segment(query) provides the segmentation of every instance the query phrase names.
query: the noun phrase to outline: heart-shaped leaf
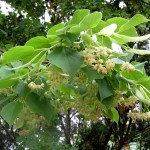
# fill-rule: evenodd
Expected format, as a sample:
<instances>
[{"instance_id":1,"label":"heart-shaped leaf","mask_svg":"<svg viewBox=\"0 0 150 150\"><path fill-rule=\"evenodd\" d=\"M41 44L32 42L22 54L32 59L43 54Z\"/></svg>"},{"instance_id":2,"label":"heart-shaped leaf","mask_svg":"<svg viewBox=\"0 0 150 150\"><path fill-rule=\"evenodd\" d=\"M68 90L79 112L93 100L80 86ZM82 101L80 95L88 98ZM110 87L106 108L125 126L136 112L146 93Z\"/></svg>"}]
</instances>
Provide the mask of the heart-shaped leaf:
<instances>
[{"instance_id":1,"label":"heart-shaped leaf","mask_svg":"<svg viewBox=\"0 0 150 150\"><path fill-rule=\"evenodd\" d=\"M6 122L11 126L16 119L19 115L23 108L23 104L17 101L13 101L15 102L12 102L8 104L2 108L1 115Z\"/></svg>"},{"instance_id":2,"label":"heart-shaped leaf","mask_svg":"<svg viewBox=\"0 0 150 150\"><path fill-rule=\"evenodd\" d=\"M63 46L56 48L53 52L48 55L48 57L47 57L50 62L51 63L57 66L58 67L62 68L63 70L71 75L74 75L78 69L79 69L83 62L83 58L81 54L78 52L72 49L67 47L61 47Z\"/></svg>"}]
</instances>

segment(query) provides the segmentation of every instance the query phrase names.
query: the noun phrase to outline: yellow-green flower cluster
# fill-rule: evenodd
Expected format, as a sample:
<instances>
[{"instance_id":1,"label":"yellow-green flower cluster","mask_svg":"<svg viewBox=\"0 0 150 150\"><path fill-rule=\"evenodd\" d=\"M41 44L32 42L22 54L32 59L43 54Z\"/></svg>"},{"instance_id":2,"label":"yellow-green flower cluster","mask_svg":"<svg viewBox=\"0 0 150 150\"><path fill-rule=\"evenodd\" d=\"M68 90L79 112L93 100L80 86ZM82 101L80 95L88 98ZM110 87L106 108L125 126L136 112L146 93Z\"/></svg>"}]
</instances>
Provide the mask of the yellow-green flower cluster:
<instances>
[{"instance_id":1,"label":"yellow-green flower cluster","mask_svg":"<svg viewBox=\"0 0 150 150\"><path fill-rule=\"evenodd\" d=\"M137 98L133 97L135 96L131 96L128 98L124 99L124 97L120 97L118 100L118 105L121 106L128 108L130 107L134 107L136 102L137 102Z\"/></svg>"},{"instance_id":2,"label":"yellow-green flower cluster","mask_svg":"<svg viewBox=\"0 0 150 150\"><path fill-rule=\"evenodd\" d=\"M83 53L86 64L90 66L99 73L106 74L108 74L108 72L114 69L115 65L115 64L112 60L107 58L112 52L112 50L106 47L103 47L101 46L93 50L91 49L86 49ZM108 59L107 61L105 60Z\"/></svg>"},{"instance_id":3,"label":"yellow-green flower cluster","mask_svg":"<svg viewBox=\"0 0 150 150\"><path fill-rule=\"evenodd\" d=\"M149 120L150 120L150 112L142 113L130 113L132 112L128 113L128 117L129 117L135 120L143 120L141 121L146 120L144 121Z\"/></svg>"},{"instance_id":4,"label":"yellow-green flower cluster","mask_svg":"<svg viewBox=\"0 0 150 150\"><path fill-rule=\"evenodd\" d=\"M44 88L44 84L42 83L39 85L35 84L34 82L30 82L28 85L29 88L34 91L35 90L40 90Z\"/></svg>"},{"instance_id":5,"label":"yellow-green flower cluster","mask_svg":"<svg viewBox=\"0 0 150 150\"><path fill-rule=\"evenodd\" d=\"M130 72L135 70L135 68L132 64L128 62L124 62L122 65L121 69L124 70L128 70L126 71Z\"/></svg>"},{"instance_id":6,"label":"yellow-green flower cluster","mask_svg":"<svg viewBox=\"0 0 150 150\"><path fill-rule=\"evenodd\" d=\"M114 66L115 68L115 63L111 60L110 59L106 61L106 67L107 71L113 70Z\"/></svg>"}]
</instances>

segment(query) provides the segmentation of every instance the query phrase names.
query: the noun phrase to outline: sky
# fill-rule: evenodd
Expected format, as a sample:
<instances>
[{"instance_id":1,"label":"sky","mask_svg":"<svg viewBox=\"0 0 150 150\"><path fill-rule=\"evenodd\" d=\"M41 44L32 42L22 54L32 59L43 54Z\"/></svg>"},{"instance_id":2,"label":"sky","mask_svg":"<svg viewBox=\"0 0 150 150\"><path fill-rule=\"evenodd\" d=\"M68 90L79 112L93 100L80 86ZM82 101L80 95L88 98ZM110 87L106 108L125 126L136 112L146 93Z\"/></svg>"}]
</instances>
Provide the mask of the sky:
<instances>
[{"instance_id":1,"label":"sky","mask_svg":"<svg viewBox=\"0 0 150 150\"><path fill-rule=\"evenodd\" d=\"M2 8L0 8L2 12L2 13L7 15L9 11L12 12L15 10L12 8L10 8L12 7L5 2L4 1L0 1L0 7Z\"/></svg>"}]
</instances>

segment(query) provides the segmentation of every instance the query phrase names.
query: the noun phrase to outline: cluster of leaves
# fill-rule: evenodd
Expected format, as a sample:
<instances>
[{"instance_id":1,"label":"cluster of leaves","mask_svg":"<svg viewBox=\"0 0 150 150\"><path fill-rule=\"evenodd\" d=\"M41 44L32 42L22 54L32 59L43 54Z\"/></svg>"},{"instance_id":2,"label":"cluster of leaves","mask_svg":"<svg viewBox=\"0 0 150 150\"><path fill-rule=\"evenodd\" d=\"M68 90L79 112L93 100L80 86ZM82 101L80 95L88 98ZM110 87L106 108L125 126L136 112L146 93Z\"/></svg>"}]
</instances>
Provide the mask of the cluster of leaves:
<instances>
[{"instance_id":1,"label":"cluster of leaves","mask_svg":"<svg viewBox=\"0 0 150 150\"><path fill-rule=\"evenodd\" d=\"M95 11L99 11L103 13L103 20L107 21L106 20L110 18L119 16L125 18L130 18L136 14L139 13L143 14L145 17L149 17L150 11L149 7L150 7L148 0L142 0L138 1L132 0L128 1L124 0L110 0L109 2L105 0L91 0L87 1L85 0L81 1L69 0L55 0L33 1L4 0L11 4L17 11L17 15L10 13L9 16L1 15L0 24L2 31L0 31L1 42L0 47L3 49L9 49L13 45L23 45L28 39L37 35L45 35L46 28L47 24L40 25L40 21L37 19L40 15L44 20L44 12L47 8L51 17L50 21L53 25L63 21L64 22L68 21L73 14L76 9L86 8L91 10L91 12ZM101 103L95 99L81 99L77 99L75 105L73 101L63 101L59 102L54 102L58 104L58 111L62 112L66 111L67 107L73 107L78 108L85 117L89 119L96 120L99 115L101 111ZM135 106L135 102L138 100L133 100L131 96L130 98L125 101L121 98L116 108L120 116L118 124L120 126L115 127L106 123L103 123L106 125L99 132L104 131L107 126L112 126L114 139L110 138L115 144L117 146L119 142L121 146L123 141L122 134L128 135L127 134L122 127L126 126L125 130L129 128L128 121L121 118L126 118L126 113L134 108L130 106ZM146 117L144 113L140 114L135 113L127 115L133 117L132 123L130 124L131 128L131 132L133 132L134 136L129 132L128 138L129 142L135 139L135 141L140 141L140 145L144 144L144 148L149 147L149 139L145 137L149 137L148 133L149 133L147 121L136 121L136 126L135 123L136 116L137 116L144 120ZM82 135L82 139L78 139L84 144L89 139L88 143L89 147L93 142L93 148L95 145L96 138L88 136L96 130L89 132L88 129L90 130L89 123L84 122L87 124L87 135L83 135L82 131L82 128L80 134ZM16 101L16 95L9 95L10 91L1 90L1 93L7 93L1 96L1 108L10 102L15 99ZM146 73L150 75L149 62L149 55L140 55L136 54L132 60L143 62L148 61L143 65L145 65ZM27 125L30 130L36 127L29 124L31 123L26 123L26 121L31 122L31 118L30 114L26 114L24 119L24 108L19 117L22 116L24 121L23 132L21 129L20 133L22 133L25 131L29 132L28 130L24 130L24 126ZM149 33L149 23L138 26L137 31L139 35L143 35ZM4 145L6 146L7 140L13 143L14 141L10 140L12 135L14 135L10 129L9 131L7 125L1 127L1 136L4 132L4 127L11 133L4 136ZM44 138L40 136L38 140L34 135L31 138L25 137L22 140L24 145L29 145L29 141L34 140L38 142L40 138ZM41 82L37 83L35 87L29 80L27 83L36 90L40 90L42 86ZM136 43L137 48L148 49L148 47L145 47L147 41ZM49 72L51 75L51 81L59 78L61 83L61 75L58 76L57 72L54 74ZM140 107L144 112L150 110L142 104ZM82 81L85 81L87 76L82 76L80 81L80 85L83 85ZM35 125L39 120L35 115L33 119ZM46 92L46 96L51 99L55 97L53 94L51 98L48 94L52 92ZM21 15L25 12L27 15L28 19ZM49 131L44 131L38 130L38 132L42 132L46 134ZM20 119L21 124L16 126L20 127L23 123L22 119ZM54 81L48 84L51 85L56 85ZM102 139L97 136L97 132L93 135L99 139ZM107 140L108 136L104 136L108 133L102 134ZM51 91L57 86L51 86ZM17 22L12 20L20 20L21 17L21 22ZM132 47L134 43L128 43ZM143 125L147 124L147 130ZM120 7L123 2L124 8ZM119 138L120 140L116 142L115 139ZM94 93L98 91L93 88ZM24 104L25 109L26 108L26 104L21 100ZM43 135L47 137L44 139L49 139L47 135ZM53 74L57 78L52 78ZM80 89L85 90L84 86ZM104 144L101 140L98 142ZM94 125L94 129L99 127L95 126ZM109 130L106 129L106 132L109 132ZM7 35L3 32L4 30L7 34ZM5 45L9 43L12 45ZM105 122L103 118L102 123ZM28 141L25 143L26 139ZM105 63L102 65L106 65ZM59 149L63 149L62 147ZM6 18L8 19L1 19ZM143 118L139 117L142 116ZM48 149L47 147L44 148ZM43 119L42 122L43 125Z\"/></svg>"},{"instance_id":2,"label":"cluster of leaves","mask_svg":"<svg viewBox=\"0 0 150 150\"><path fill-rule=\"evenodd\" d=\"M26 18L22 15L19 15L19 17L16 13L12 12L8 14L10 15L5 15L0 12L0 48L3 50L11 48L12 46L19 45L24 45L25 42L29 39L38 35L46 35L46 31L49 25L49 28L51 25L47 23L43 24L42 25L40 19L34 20L28 19L30 18Z\"/></svg>"},{"instance_id":3,"label":"cluster of leaves","mask_svg":"<svg viewBox=\"0 0 150 150\"><path fill-rule=\"evenodd\" d=\"M97 115L97 120L101 114L102 114L112 119L117 123L120 116L115 108L121 97L125 101L132 97L140 101L149 105L149 92L150 88L148 83L150 78L146 76L143 63L133 62L131 65L129 62L133 53L144 55L145 54L150 54L150 52L146 50L139 50L131 49L125 46L126 43L131 42L142 41L148 39L150 35L146 35L138 38L135 28L135 26L148 21L143 15L137 15L129 20L121 18L113 18L106 21L101 21L102 15L100 12L96 12L92 13L88 10L83 9L75 12L71 20L65 24L61 23L52 27L47 33L47 37L39 36L31 39L23 46L17 46L10 49L2 55L0 73L1 71L0 87L1 89L10 88L14 93L15 100L7 104L2 108L1 113L2 117L11 125L22 112L24 105L28 105L34 112L44 116L48 121L53 120L58 112L65 110L62 105L66 102L72 103L68 106L74 107L80 110L81 109L77 107L81 100L88 101L99 102L100 111ZM124 53L111 52L111 54L108 53L108 47L110 51L112 42L115 42L121 46L125 51ZM106 72L102 72L94 69L94 65L100 65L108 71ZM108 70L106 64L108 59L114 64L113 68ZM90 58L95 59L89 63L89 59L85 59L89 54L90 52ZM96 109L97 104L93 104L92 108ZM77 106L76 105L76 101L78 101ZM101 64L98 63L102 60ZM98 50L101 48L102 46L102 50ZM89 51L86 54L85 51ZM85 79L82 82L81 79ZM90 106L88 106L90 111Z\"/></svg>"},{"instance_id":4,"label":"cluster of leaves","mask_svg":"<svg viewBox=\"0 0 150 150\"><path fill-rule=\"evenodd\" d=\"M105 19L118 16L122 17L129 18L136 14L137 12L140 13L145 14L147 18L149 14L149 9L150 5L149 5L148 1L144 0L139 1L131 0L129 2L125 0L108 0L110 1L104 0L100 0L102 1L96 0L87 0L89 1L83 0L84 1L66 0L65 2L62 0L49 0L39 1L41 0L35 1L36 0L30 1L30 2L26 0L24 1L9 0L5 0L6 2L11 4L15 9L17 9L21 15L22 11L26 12L27 13L29 17L36 18L44 16L45 10L49 8L49 13L51 17L51 23L55 24L61 21L65 21L69 19L73 14L75 10L80 9L90 9L92 12L97 11L101 11L105 17ZM121 5L122 2L123 8Z\"/></svg>"}]
</instances>

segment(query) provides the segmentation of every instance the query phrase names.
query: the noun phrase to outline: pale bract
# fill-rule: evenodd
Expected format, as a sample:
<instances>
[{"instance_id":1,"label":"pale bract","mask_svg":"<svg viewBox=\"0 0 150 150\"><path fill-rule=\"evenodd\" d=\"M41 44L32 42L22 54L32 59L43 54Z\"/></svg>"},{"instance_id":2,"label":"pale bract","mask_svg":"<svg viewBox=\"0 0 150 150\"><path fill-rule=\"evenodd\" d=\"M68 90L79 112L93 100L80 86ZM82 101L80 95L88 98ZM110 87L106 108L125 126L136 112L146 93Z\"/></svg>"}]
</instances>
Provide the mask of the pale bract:
<instances>
[{"instance_id":1,"label":"pale bract","mask_svg":"<svg viewBox=\"0 0 150 150\"><path fill-rule=\"evenodd\" d=\"M117 28L117 24L114 23L112 24L108 26L107 26L101 30L98 34L101 35L107 36L111 36Z\"/></svg>"}]
</instances>

